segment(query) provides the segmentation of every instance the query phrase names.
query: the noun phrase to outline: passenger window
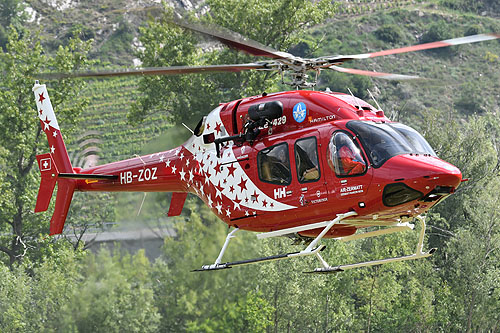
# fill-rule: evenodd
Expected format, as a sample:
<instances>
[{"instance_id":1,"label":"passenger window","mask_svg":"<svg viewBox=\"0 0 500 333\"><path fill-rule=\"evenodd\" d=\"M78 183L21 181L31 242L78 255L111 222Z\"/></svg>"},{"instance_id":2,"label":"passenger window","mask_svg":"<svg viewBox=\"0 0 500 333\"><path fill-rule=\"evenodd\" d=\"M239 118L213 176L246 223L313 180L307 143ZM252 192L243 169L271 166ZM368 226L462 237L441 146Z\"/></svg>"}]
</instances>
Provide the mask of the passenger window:
<instances>
[{"instance_id":1,"label":"passenger window","mask_svg":"<svg viewBox=\"0 0 500 333\"><path fill-rule=\"evenodd\" d=\"M316 137L310 137L303 139L297 140L295 144L295 155L297 175L299 182L302 183L311 182L319 180L320 176L320 172L318 159L317 146L317 142Z\"/></svg>"},{"instance_id":2,"label":"passenger window","mask_svg":"<svg viewBox=\"0 0 500 333\"><path fill-rule=\"evenodd\" d=\"M288 148L288 143L283 143L265 149L259 152L257 156L258 171L260 180L271 183L282 185L287 185L291 183L291 173Z\"/></svg>"},{"instance_id":3,"label":"passenger window","mask_svg":"<svg viewBox=\"0 0 500 333\"><path fill-rule=\"evenodd\" d=\"M335 132L330 140L328 150L328 161L330 168L332 168L338 176L349 176L363 174L366 170L366 164L361 155L360 150L353 141L350 136L343 132Z\"/></svg>"}]
</instances>

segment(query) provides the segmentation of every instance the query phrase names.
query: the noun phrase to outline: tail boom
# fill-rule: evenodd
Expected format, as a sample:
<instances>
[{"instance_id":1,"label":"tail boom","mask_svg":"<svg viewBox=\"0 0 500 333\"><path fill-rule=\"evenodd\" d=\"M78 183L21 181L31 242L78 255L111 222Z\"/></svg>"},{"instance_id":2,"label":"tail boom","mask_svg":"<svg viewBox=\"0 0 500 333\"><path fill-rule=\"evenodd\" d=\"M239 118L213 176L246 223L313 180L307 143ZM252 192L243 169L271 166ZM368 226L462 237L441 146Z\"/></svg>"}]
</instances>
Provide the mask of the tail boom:
<instances>
[{"instance_id":1,"label":"tail boom","mask_svg":"<svg viewBox=\"0 0 500 333\"><path fill-rule=\"evenodd\" d=\"M60 234L63 229L74 191L135 192L174 192L168 216L175 216L180 214L188 192L193 192L193 182L201 183L204 179L199 161L192 157L188 150L183 146L164 152L111 163L85 169L73 168L70 161L46 87L36 82L33 88L40 122L43 130L46 134L50 149L50 153L38 155L37 159L41 175L41 181L36 204L35 212L42 212L48 209L56 182L58 186L54 211L50 224L50 235Z\"/></svg>"}]
</instances>

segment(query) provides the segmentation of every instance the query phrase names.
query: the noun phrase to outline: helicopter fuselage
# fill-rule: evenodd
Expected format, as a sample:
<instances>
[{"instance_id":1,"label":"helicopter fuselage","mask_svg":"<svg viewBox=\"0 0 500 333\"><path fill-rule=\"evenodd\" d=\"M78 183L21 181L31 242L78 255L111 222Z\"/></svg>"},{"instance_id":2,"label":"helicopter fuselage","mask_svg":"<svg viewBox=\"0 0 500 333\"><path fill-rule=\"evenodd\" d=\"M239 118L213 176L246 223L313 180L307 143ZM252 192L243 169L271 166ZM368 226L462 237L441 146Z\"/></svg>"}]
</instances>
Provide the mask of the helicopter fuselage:
<instances>
[{"instance_id":1,"label":"helicopter fuselage","mask_svg":"<svg viewBox=\"0 0 500 333\"><path fill-rule=\"evenodd\" d=\"M325 237L339 237L353 234L357 228L378 225L391 225L422 214L455 190L461 182L461 173L456 167L438 158L422 137L409 127L392 122L380 111L362 100L346 94L312 91L290 91L253 97L221 104L200 122L193 136L181 146L167 151L81 170L74 167L76 173L116 175L114 180L77 180L76 189L82 191L135 191L174 192L169 215L179 215L188 192L197 195L228 225L251 231L267 232L330 220L340 213L355 211L357 215L332 228ZM258 126L253 125L254 134L245 137L245 132L256 119L255 110L265 116ZM266 113L266 104L278 101L282 106L282 112ZM351 148L350 170L342 164L346 149ZM301 236L316 236L321 229L314 229L301 232ZM235 140L224 140L231 137Z\"/></svg>"}]
</instances>

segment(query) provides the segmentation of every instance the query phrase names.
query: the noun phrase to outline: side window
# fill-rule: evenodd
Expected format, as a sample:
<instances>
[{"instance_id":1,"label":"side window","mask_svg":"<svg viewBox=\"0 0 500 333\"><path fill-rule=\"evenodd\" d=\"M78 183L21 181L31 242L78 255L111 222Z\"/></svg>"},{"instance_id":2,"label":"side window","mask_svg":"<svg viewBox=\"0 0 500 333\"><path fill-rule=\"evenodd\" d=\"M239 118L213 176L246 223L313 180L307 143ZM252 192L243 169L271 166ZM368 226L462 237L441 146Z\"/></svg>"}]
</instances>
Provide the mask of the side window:
<instances>
[{"instance_id":1,"label":"side window","mask_svg":"<svg viewBox=\"0 0 500 333\"><path fill-rule=\"evenodd\" d=\"M283 143L281 144L275 145L268 148L264 149L258 153L257 158L258 171L260 180L271 183L282 185L287 185L291 183L291 173L288 148L288 143Z\"/></svg>"},{"instance_id":2,"label":"side window","mask_svg":"<svg viewBox=\"0 0 500 333\"><path fill-rule=\"evenodd\" d=\"M361 155L360 150L356 144L353 141L349 135L343 132L335 132L329 142L328 151L328 164L335 172L337 176L349 176L363 174L366 170L366 164Z\"/></svg>"},{"instance_id":3,"label":"side window","mask_svg":"<svg viewBox=\"0 0 500 333\"><path fill-rule=\"evenodd\" d=\"M308 137L310 138L301 139L296 141L294 151L295 149L295 155L297 175L299 182L302 183L311 182L319 180L320 176L320 171L318 159L317 144L316 137Z\"/></svg>"}]
</instances>

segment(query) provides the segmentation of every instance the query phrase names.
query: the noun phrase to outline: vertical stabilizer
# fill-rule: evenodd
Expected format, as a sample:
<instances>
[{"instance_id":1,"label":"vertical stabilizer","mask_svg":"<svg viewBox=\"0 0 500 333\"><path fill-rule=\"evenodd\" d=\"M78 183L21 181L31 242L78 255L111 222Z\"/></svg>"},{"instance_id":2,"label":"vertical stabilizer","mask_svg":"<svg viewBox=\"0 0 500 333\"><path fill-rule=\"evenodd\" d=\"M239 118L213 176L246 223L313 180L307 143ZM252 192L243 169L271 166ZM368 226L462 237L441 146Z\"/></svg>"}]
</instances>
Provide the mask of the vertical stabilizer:
<instances>
[{"instance_id":1,"label":"vertical stabilizer","mask_svg":"<svg viewBox=\"0 0 500 333\"><path fill-rule=\"evenodd\" d=\"M58 186L55 208L50 224L50 235L59 234L62 232L76 185L76 179L70 179L58 178L59 173L74 173L59 127L47 90L45 85L40 85L37 80L33 88L37 109L37 113L41 123L42 129L46 134L50 149L50 153L38 155L37 160L41 175L41 181L36 204L35 212L39 212L47 210L57 181Z\"/></svg>"},{"instance_id":2,"label":"vertical stabilizer","mask_svg":"<svg viewBox=\"0 0 500 333\"><path fill-rule=\"evenodd\" d=\"M50 149L50 153L60 173L73 173L72 167L60 130L52 105L45 85L40 85L37 80L33 88L33 90L35 97L39 119L41 123L42 129L46 134Z\"/></svg>"}]
</instances>

